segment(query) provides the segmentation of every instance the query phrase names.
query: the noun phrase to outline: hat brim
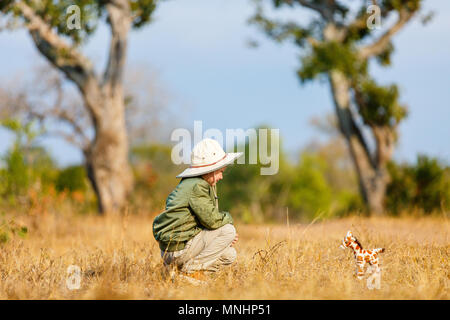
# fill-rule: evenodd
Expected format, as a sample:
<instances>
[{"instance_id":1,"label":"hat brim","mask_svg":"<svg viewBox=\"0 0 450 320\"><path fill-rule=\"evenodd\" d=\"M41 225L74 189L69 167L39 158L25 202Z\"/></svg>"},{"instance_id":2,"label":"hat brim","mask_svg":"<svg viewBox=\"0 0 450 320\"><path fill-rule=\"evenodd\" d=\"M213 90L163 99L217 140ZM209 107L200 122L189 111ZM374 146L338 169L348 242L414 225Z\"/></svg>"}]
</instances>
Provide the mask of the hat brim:
<instances>
[{"instance_id":1,"label":"hat brim","mask_svg":"<svg viewBox=\"0 0 450 320\"><path fill-rule=\"evenodd\" d=\"M231 164L238 158L243 155L243 152L239 152L237 153L227 153L225 158L213 165L207 167L193 168L190 167L184 170L184 171L175 177L180 178L192 177L201 175L209 173Z\"/></svg>"}]
</instances>

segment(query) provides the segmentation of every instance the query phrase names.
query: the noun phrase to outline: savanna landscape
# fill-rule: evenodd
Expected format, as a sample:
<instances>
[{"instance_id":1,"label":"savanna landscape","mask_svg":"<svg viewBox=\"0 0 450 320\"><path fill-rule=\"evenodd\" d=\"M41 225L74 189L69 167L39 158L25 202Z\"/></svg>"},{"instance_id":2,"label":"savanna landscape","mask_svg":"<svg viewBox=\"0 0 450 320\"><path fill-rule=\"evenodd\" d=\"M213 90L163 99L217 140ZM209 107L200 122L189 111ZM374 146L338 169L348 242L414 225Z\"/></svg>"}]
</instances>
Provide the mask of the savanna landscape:
<instances>
[{"instance_id":1,"label":"savanna landscape","mask_svg":"<svg viewBox=\"0 0 450 320\"><path fill-rule=\"evenodd\" d=\"M9 0L0 2L0 299L72 300L121 299L165 300L181 299L386 300L450 300L450 176L448 84L450 46L446 40L450 17L450 6L446 1L410 0L357 1L303 0L263 0L241 1L217 0L164 1L152 0ZM238 234L236 262L215 273L206 273L204 282L190 282L179 271L172 275L165 269L152 227L155 218L166 209L168 196L181 181L176 177L185 170L216 166L214 171L197 171L200 183L206 185L199 211L212 206L235 226ZM339 248L350 229L364 249L385 248L378 256L381 268L380 287L373 289L355 276L356 262L352 250ZM210 137L216 148L208 163L201 153L193 157L193 146ZM196 222L191 228L208 228L190 202L185 221ZM245 156L219 166L228 155L241 152Z\"/></svg>"}]
</instances>

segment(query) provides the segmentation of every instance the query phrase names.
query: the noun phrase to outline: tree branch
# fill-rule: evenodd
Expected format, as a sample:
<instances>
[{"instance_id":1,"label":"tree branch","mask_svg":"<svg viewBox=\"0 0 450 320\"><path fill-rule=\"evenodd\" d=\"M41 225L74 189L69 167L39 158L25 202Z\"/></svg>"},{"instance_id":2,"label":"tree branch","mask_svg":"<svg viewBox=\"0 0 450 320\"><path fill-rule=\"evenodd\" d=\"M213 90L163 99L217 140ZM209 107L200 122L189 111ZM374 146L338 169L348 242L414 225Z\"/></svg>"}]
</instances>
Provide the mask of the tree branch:
<instances>
[{"instance_id":1,"label":"tree branch","mask_svg":"<svg viewBox=\"0 0 450 320\"><path fill-rule=\"evenodd\" d=\"M67 124L71 127L74 132L71 139L65 139L69 141L73 140L82 141L78 145L83 151L87 149L91 144L91 140L85 135L85 131L82 126L78 124L74 116L70 114L66 110L58 108L53 108L44 112L37 112L34 110L29 110L29 115L33 118L35 118L42 122L50 117L53 117Z\"/></svg>"},{"instance_id":2,"label":"tree branch","mask_svg":"<svg viewBox=\"0 0 450 320\"><path fill-rule=\"evenodd\" d=\"M363 47L359 50L359 57L364 60L372 56L381 54L382 52L386 50L390 43L391 38L395 34L414 16L415 12L406 10L407 9L403 9L399 12L399 16L397 22L390 28L379 38L371 44Z\"/></svg>"},{"instance_id":3,"label":"tree branch","mask_svg":"<svg viewBox=\"0 0 450 320\"><path fill-rule=\"evenodd\" d=\"M73 47L69 45L53 31L49 25L29 6L23 1L15 2L15 7L21 12L26 22L26 26L37 48L54 66L60 70L71 80L75 83L86 98L86 105L94 117L99 116L99 111L97 105L89 100L93 93L97 98L100 92L94 70L90 61Z\"/></svg>"},{"instance_id":4,"label":"tree branch","mask_svg":"<svg viewBox=\"0 0 450 320\"><path fill-rule=\"evenodd\" d=\"M317 12L327 21L332 21L333 19L332 10L331 12L330 7L325 4L320 5L317 3L312 3L311 1L305 0L296 0L298 3L304 7L311 9Z\"/></svg>"},{"instance_id":5,"label":"tree branch","mask_svg":"<svg viewBox=\"0 0 450 320\"><path fill-rule=\"evenodd\" d=\"M103 78L103 85L109 85L112 90L116 89L117 85L122 84L123 72L126 58L127 40L128 33L131 27L132 17L128 0L112 0L106 5L112 36L110 44L108 61Z\"/></svg>"},{"instance_id":6,"label":"tree branch","mask_svg":"<svg viewBox=\"0 0 450 320\"><path fill-rule=\"evenodd\" d=\"M85 78L93 75L93 69L89 60L83 56L72 47L66 44L34 10L23 1L19 1L15 5L16 8L20 10L27 22L26 25L39 51L53 64L62 71L81 88L84 86Z\"/></svg>"},{"instance_id":7,"label":"tree branch","mask_svg":"<svg viewBox=\"0 0 450 320\"><path fill-rule=\"evenodd\" d=\"M35 70L39 75L31 85L19 89L17 85L5 90L0 87L0 105L4 105L5 107L0 108L0 116L11 117L16 118L25 123L36 120L45 128L46 120L54 120L65 123L69 126L68 130L64 130L63 138L69 142L81 148L84 152L90 148L92 141L87 134L90 126L88 115L80 105L82 101L69 99L69 96L64 92L62 76L48 66ZM33 99L36 95L37 99Z\"/></svg>"},{"instance_id":8,"label":"tree branch","mask_svg":"<svg viewBox=\"0 0 450 320\"><path fill-rule=\"evenodd\" d=\"M86 141L82 140L81 141L79 140L77 135L73 134L70 134L61 130L56 130L54 131L50 131L46 133L45 134L52 137L60 137L64 139L67 142L78 148L84 153L86 153L89 149L91 144L87 144Z\"/></svg>"},{"instance_id":9,"label":"tree branch","mask_svg":"<svg viewBox=\"0 0 450 320\"><path fill-rule=\"evenodd\" d=\"M369 165L373 168L375 167L372 154L369 149L360 127L357 123L355 118L354 112L352 112L349 92L351 84L345 77L345 76L338 72L332 72L329 76L330 80L334 103L335 103L336 111L340 130L346 138L350 141L352 137L355 137Z\"/></svg>"}]
</instances>

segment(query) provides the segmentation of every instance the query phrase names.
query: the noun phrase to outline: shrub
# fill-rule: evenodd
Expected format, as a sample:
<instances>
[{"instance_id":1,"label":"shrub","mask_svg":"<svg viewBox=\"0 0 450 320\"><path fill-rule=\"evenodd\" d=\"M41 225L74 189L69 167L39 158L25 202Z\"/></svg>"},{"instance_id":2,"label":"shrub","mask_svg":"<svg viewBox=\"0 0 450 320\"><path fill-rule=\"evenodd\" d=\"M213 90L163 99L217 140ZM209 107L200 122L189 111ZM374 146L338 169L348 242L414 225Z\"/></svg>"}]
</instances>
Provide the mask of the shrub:
<instances>
[{"instance_id":1,"label":"shrub","mask_svg":"<svg viewBox=\"0 0 450 320\"><path fill-rule=\"evenodd\" d=\"M312 217L319 211L329 210L332 199L332 191L324 175L327 164L318 156L313 154L303 153L299 164L295 171L295 176L292 182L288 204L290 208L300 212L305 215Z\"/></svg>"},{"instance_id":2,"label":"shrub","mask_svg":"<svg viewBox=\"0 0 450 320\"><path fill-rule=\"evenodd\" d=\"M29 170L26 164L24 159L24 155L21 149L16 145L6 154L5 161L6 165L6 169L4 173L5 194L12 194L16 195L24 193L27 189L29 185L30 177Z\"/></svg>"},{"instance_id":3,"label":"shrub","mask_svg":"<svg viewBox=\"0 0 450 320\"><path fill-rule=\"evenodd\" d=\"M84 166L70 166L60 171L56 180L55 186L56 190L61 191L67 190L71 192L78 191L82 191L82 192L86 191L87 186L86 181L86 172Z\"/></svg>"},{"instance_id":4,"label":"shrub","mask_svg":"<svg viewBox=\"0 0 450 320\"><path fill-rule=\"evenodd\" d=\"M420 208L426 213L438 210L444 210L450 208L450 169L436 159L430 158L423 155L419 155L416 164L412 165L406 164L399 165L391 162L388 167L389 172L391 177L391 181L387 187L386 200L386 208L396 214L405 209Z\"/></svg>"}]
</instances>

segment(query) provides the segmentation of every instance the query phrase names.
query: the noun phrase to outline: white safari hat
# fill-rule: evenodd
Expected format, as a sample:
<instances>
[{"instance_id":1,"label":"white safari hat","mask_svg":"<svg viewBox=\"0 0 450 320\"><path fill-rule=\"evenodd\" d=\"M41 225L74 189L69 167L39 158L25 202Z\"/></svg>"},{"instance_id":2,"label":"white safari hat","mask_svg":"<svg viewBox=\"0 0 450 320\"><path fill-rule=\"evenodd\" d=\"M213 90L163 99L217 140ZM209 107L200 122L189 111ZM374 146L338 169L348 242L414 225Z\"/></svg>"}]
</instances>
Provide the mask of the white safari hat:
<instances>
[{"instance_id":1,"label":"white safari hat","mask_svg":"<svg viewBox=\"0 0 450 320\"><path fill-rule=\"evenodd\" d=\"M219 143L215 140L206 138L199 142L193 149L191 153L191 166L178 175L177 178L192 177L201 175L215 171L232 163L236 159L240 157L243 153L242 152L234 153L225 153Z\"/></svg>"}]
</instances>

